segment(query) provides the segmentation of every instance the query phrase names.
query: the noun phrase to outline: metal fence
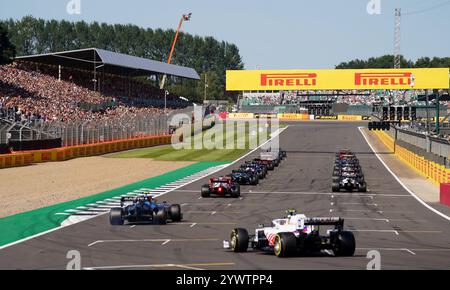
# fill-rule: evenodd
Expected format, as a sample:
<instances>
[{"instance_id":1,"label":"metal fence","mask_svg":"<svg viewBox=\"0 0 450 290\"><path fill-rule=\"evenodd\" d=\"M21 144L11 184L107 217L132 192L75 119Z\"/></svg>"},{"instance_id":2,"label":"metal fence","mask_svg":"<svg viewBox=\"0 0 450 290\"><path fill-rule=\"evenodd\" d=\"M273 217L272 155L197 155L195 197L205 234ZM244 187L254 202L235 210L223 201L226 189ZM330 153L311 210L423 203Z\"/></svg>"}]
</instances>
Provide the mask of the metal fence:
<instances>
[{"instance_id":1,"label":"metal fence","mask_svg":"<svg viewBox=\"0 0 450 290\"><path fill-rule=\"evenodd\" d=\"M450 142L445 139L435 137L420 133L402 129L397 129L397 136L396 143L402 146L407 146L407 149L411 150L415 153L425 157L430 160L446 166L450 168ZM395 139L395 130L391 129L388 133Z\"/></svg>"},{"instance_id":2,"label":"metal fence","mask_svg":"<svg viewBox=\"0 0 450 290\"><path fill-rule=\"evenodd\" d=\"M168 128L167 115L162 113L153 114L128 114L105 121L83 121L68 123L51 123L48 131L62 138L63 146L73 146L118 140L138 138L146 136L160 135L169 133Z\"/></svg>"},{"instance_id":3,"label":"metal fence","mask_svg":"<svg viewBox=\"0 0 450 290\"><path fill-rule=\"evenodd\" d=\"M120 116L115 116L105 120L88 120L73 122L61 122L57 121L45 122L38 120L19 122L14 123L11 119L3 118L3 122L0 125L0 142L5 144L9 140L17 140L15 141L61 138L63 146L72 146L97 143L117 140L130 139L148 136L165 134L169 134L168 118L165 113L127 113Z\"/></svg>"}]
</instances>

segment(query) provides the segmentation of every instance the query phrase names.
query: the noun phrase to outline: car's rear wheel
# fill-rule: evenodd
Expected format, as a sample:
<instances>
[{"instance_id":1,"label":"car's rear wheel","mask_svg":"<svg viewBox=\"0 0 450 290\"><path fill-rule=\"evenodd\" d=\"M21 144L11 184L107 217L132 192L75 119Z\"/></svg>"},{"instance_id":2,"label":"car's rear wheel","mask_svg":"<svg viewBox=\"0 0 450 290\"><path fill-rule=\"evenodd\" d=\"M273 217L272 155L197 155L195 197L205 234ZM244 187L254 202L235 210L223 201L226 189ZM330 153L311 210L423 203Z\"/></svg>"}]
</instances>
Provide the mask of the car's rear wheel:
<instances>
[{"instance_id":1,"label":"car's rear wheel","mask_svg":"<svg viewBox=\"0 0 450 290\"><path fill-rule=\"evenodd\" d=\"M123 225L124 223L124 221L122 215L122 209L120 208L112 208L110 211L110 224L113 225Z\"/></svg>"},{"instance_id":2,"label":"car's rear wheel","mask_svg":"<svg viewBox=\"0 0 450 290\"><path fill-rule=\"evenodd\" d=\"M333 251L336 257L337 256L353 256L355 251L356 245L355 239L353 233L349 231L343 231L341 232L337 232L333 242Z\"/></svg>"},{"instance_id":3,"label":"car's rear wheel","mask_svg":"<svg viewBox=\"0 0 450 290\"><path fill-rule=\"evenodd\" d=\"M240 186L238 185L234 187L232 187L231 191L231 195L233 198L237 198L240 197Z\"/></svg>"},{"instance_id":4,"label":"car's rear wheel","mask_svg":"<svg viewBox=\"0 0 450 290\"><path fill-rule=\"evenodd\" d=\"M359 191L361 192L365 192L367 191L367 187L366 182L362 182L360 186L359 187Z\"/></svg>"},{"instance_id":5,"label":"car's rear wheel","mask_svg":"<svg viewBox=\"0 0 450 290\"><path fill-rule=\"evenodd\" d=\"M174 222L180 222L182 218L181 211L181 206L178 204L175 204L171 205L169 210L171 219Z\"/></svg>"},{"instance_id":6,"label":"car's rear wheel","mask_svg":"<svg viewBox=\"0 0 450 290\"><path fill-rule=\"evenodd\" d=\"M167 220L167 218L166 211L163 209L161 209L156 212L153 212L153 224L158 225L165 225Z\"/></svg>"},{"instance_id":7,"label":"car's rear wheel","mask_svg":"<svg viewBox=\"0 0 450 290\"><path fill-rule=\"evenodd\" d=\"M210 192L209 185L203 185L201 189L201 195L203 198L207 198L210 197Z\"/></svg>"},{"instance_id":8,"label":"car's rear wheel","mask_svg":"<svg viewBox=\"0 0 450 290\"><path fill-rule=\"evenodd\" d=\"M335 182L333 182L332 185L332 190L333 192L337 192L340 191L340 187L339 183Z\"/></svg>"},{"instance_id":9,"label":"car's rear wheel","mask_svg":"<svg viewBox=\"0 0 450 290\"><path fill-rule=\"evenodd\" d=\"M236 228L231 232L230 243L231 250L235 252L246 252L248 247L249 237L247 230L242 228Z\"/></svg>"},{"instance_id":10,"label":"car's rear wheel","mask_svg":"<svg viewBox=\"0 0 450 290\"><path fill-rule=\"evenodd\" d=\"M288 233L278 233L276 237L275 236L274 247L274 252L277 257L286 257L293 256L295 253L297 249L297 243L295 235L292 233L286 232Z\"/></svg>"}]
</instances>

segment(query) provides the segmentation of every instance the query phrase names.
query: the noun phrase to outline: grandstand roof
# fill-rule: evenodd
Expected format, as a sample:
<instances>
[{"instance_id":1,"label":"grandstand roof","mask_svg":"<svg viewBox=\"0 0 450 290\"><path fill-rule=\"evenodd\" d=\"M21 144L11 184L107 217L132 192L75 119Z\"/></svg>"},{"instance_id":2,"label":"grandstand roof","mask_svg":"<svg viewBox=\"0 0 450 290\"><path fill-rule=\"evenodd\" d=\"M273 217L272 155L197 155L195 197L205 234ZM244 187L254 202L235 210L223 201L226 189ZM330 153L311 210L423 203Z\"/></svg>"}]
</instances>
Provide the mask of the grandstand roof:
<instances>
[{"instance_id":1,"label":"grandstand roof","mask_svg":"<svg viewBox=\"0 0 450 290\"><path fill-rule=\"evenodd\" d=\"M35 55L15 57L18 60L53 65L60 65L65 67L69 67L86 70L94 70L95 66L99 71L103 68L106 73L135 76L139 76L151 74L165 74L173 76L198 80L200 78L197 72L192 68L175 65L139 57L132 56L96 48L88 48L84 49Z\"/></svg>"}]
</instances>

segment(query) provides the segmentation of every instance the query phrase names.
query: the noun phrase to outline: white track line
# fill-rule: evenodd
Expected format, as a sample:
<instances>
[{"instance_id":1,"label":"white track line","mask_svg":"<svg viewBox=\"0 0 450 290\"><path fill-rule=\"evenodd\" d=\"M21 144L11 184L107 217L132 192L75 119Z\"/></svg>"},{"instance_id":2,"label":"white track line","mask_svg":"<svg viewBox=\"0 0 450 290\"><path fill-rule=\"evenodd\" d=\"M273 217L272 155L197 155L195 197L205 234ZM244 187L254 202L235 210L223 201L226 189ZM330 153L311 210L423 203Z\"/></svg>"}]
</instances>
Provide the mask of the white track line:
<instances>
[{"instance_id":1,"label":"white track line","mask_svg":"<svg viewBox=\"0 0 450 290\"><path fill-rule=\"evenodd\" d=\"M371 144L370 143L365 133L362 129L364 127L358 127L359 130L367 143L378 159L384 166L388 171L397 181L404 189L414 197L417 201L430 210L448 221L450 221L450 217L432 207L425 202L410 190L396 175L387 165L382 159Z\"/></svg>"}]
</instances>

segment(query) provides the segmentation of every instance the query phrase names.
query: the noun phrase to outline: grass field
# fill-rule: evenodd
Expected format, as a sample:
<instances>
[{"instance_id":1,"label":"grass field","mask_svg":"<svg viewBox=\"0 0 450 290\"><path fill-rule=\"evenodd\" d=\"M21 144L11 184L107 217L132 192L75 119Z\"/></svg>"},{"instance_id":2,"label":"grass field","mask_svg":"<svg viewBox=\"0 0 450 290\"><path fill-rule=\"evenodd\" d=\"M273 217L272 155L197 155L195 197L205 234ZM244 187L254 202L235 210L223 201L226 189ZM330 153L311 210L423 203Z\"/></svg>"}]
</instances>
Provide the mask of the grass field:
<instances>
[{"instance_id":1,"label":"grass field","mask_svg":"<svg viewBox=\"0 0 450 290\"><path fill-rule=\"evenodd\" d=\"M265 131L261 132L258 130L250 130L246 125L245 132L239 134L235 131L231 134L227 134L227 130L225 128L222 132L223 136L222 141L223 148L226 148L225 144L233 142L236 145L238 141L245 145L244 149L214 149L210 150L206 149L174 149L171 145L165 146L147 148L134 150L115 154L108 156L114 158L151 158L156 160L169 161L215 161L230 162L238 158L253 149L248 144L259 144L258 139L262 133L267 138L261 140L265 140L269 138ZM216 129L211 129L197 135L190 139L187 143L192 145L196 142L201 142L206 137L211 136L211 140L215 142L214 130ZM234 146L236 148L240 147Z\"/></svg>"}]
</instances>

